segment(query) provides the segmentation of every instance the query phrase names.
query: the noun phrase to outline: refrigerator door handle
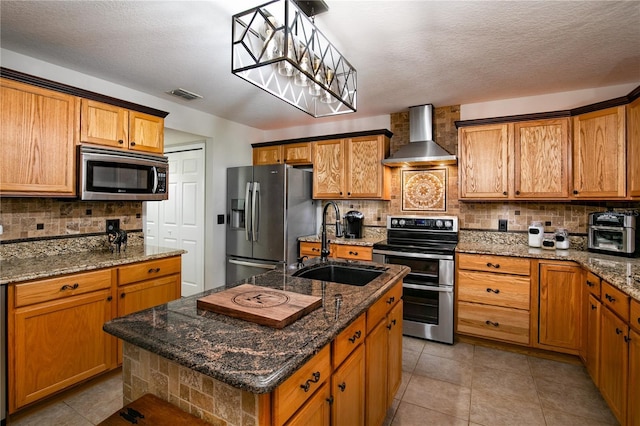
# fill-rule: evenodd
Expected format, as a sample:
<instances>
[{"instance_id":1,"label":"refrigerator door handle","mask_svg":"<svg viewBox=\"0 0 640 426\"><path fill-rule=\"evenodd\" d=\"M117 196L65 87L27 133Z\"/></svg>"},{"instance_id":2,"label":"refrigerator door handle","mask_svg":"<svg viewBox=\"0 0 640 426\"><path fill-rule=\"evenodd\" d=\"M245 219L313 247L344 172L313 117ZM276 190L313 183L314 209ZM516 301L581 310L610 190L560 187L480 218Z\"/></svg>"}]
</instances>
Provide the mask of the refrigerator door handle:
<instances>
[{"instance_id":1,"label":"refrigerator door handle","mask_svg":"<svg viewBox=\"0 0 640 426\"><path fill-rule=\"evenodd\" d=\"M245 239L248 241L252 241L252 239L250 227L251 223L249 219L250 218L245 218ZM245 197L245 210L248 205L249 207L250 199L251 182L246 182Z\"/></svg>"},{"instance_id":2,"label":"refrigerator door handle","mask_svg":"<svg viewBox=\"0 0 640 426\"><path fill-rule=\"evenodd\" d=\"M269 269L271 270L276 269L276 265L272 264L268 264L258 263L246 261L231 259L228 260L229 263L243 266L254 267L265 269Z\"/></svg>"},{"instance_id":3,"label":"refrigerator door handle","mask_svg":"<svg viewBox=\"0 0 640 426\"><path fill-rule=\"evenodd\" d=\"M252 235L253 237L252 241L258 241L259 236L260 204L260 182L253 182L252 203L252 215L251 219L252 223Z\"/></svg>"}]
</instances>

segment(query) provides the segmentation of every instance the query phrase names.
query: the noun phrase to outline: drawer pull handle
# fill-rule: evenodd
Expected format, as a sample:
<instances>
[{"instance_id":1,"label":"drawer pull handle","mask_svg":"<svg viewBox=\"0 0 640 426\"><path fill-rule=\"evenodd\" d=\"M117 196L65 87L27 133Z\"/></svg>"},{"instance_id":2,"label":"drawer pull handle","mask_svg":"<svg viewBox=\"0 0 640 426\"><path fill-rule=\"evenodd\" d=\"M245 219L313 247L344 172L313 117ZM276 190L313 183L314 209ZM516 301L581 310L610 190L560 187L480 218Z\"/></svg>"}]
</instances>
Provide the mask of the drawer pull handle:
<instances>
[{"instance_id":1,"label":"drawer pull handle","mask_svg":"<svg viewBox=\"0 0 640 426\"><path fill-rule=\"evenodd\" d=\"M614 303L616 299L608 294L605 293L605 298L611 302Z\"/></svg>"},{"instance_id":2,"label":"drawer pull handle","mask_svg":"<svg viewBox=\"0 0 640 426\"><path fill-rule=\"evenodd\" d=\"M620 329L616 327L616 331L615 329L617 335L620 335L622 333L622 329L621 331Z\"/></svg>"},{"instance_id":3,"label":"drawer pull handle","mask_svg":"<svg viewBox=\"0 0 640 426\"><path fill-rule=\"evenodd\" d=\"M586 282L587 286L592 287L596 286L595 285L594 283L588 280Z\"/></svg>"},{"instance_id":4,"label":"drawer pull handle","mask_svg":"<svg viewBox=\"0 0 640 426\"><path fill-rule=\"evenodd\" d=\"M500 268L500 264L494 264L490 262L489 262L485 265L488 267L492 267L497 269Z\"/></svg>"},{"instance_id":5,"label":"drawer pull handle","mask_svg":"<svg viewBox=\"0 0 640 426\"><path fill-rule=\"evenodd\" d=\"M640 317L639 318L638 316L637 321L640 325Z\"/></svg>"},{"instance_id":6,"label":"drawer pull handle","mask_svg":"<svg viewBox=\"0 0 640 426\"><path fill-rule=\"evenodd\" d=\"M356 252L352 251L349 251L349 254L352 255L357 256L358 254L357 250Z\"/></svg>"},{"instance_id":7,"label":"drawer pull handle","mask_svg":"<svg viewBox=\"0 0 640 426\"><path fill-rule=\"evenodd\" d=\"M326 401L330 404L328 405L332 405L334 401L334 397L332 396L328 397L330 398L326 398Z\"/></svg>"},{"instance_id":8,"label":"drawer pull handle","mask_svg":"<svg viewBox=\"0 0 640 426\"><path fill-rule=\"evenodd\" d=\"M308 379L305 383L305 384L299 386L306 392L308 392L312 383L317 383L320 379L320 372L314 372L312 375L312 379Z\"/></svg>"},{"instance_id":9,"label":"drawer pull handle","mask_svg":"<svg viewBox=\"0 0 640 426\"><path fill-rule=\"evenodd\" d=\"M320 249L313 247L311 250L314 252L319 252L320 250Z\"/></svg>"},{"instance_id":10,"label":"drawer pull handle","mask_svg":"<svg viewBox=\"0 0 640 426\"><path fill-rule=\"evenodd\" d=\"M361 331L359 330L357 331L356 331L354 335L348 339L351 343L355 343L355 341L361 337Z\"/></svg>"},{"instance_id":11,"label":"drawer pull handle","mask_svg":"<svg viewBox=\"0 0 640 426\"><path fill-rule=\"evenodd\" d=\"M498 289L487 288L486 291L488 292L492 292L496 294L499 294L500 292L500 290Z\"/></svg>"},{"instance_id":12,"label":"drawer pull handle","mask_svg":"<svg viewBox=\"0 0 640 426\"><path fill-rule=\"evenodd\" d=\"M346 387L346 383L344 382L340 383L342 384L338 384L338 388L343 392L345 391Z\"/></svg>"},{"instance_id":13,"label":"drawer pull handle","mask_svg":"<svg viewBox=\"0 0 640 426\"><path fill-rule=\"evenodd\" d=\"M387 304L390 304L394 303L395 299L395 297L391 296L393 297L391 297L387 300Z\"/></svg>"},{"instance_id":14,"label":"drawer pull handle","mask_svg":"<svg viewBox=\"0 0 640 426\"><path fill-rule=\"evenodd\" d=\"M597 306L592 304L591 305L591 309L593 310L597 309Z\"/></svg>"},{"instance_id":15,"label":"drawer pull handle","mask_svg":"<svg viewBox=\"0 0 640 426\"><path fill-rule=\"evenodd\" d=\"M148 273L155 273L153 272L158 273L160 270L160 268L150 268L148 271Z\"/></svg>"},{"instance_id":16,"label":"drawer pull handle","mask_svg":"<svg viewBox=\"0 0 640 426\"><path fill-rule=\"evenodd\" d=\"M489 320L487 320L484 322L488 325L491 325L498 328L499 324L498 322L493 322Z\"/></svg>"},{"instance_id":17,"label":"drawer pull handle","mask_svg":"<svg viewBox=\"0 0 640 426\"><path fill-rule=\"evenodd\" d=\"M70 285L66 284L61 287L60 291L73 290L77 289L79 286L79 284L77 283L72 284L74 285Z\"/></svg>"}]
</instances>

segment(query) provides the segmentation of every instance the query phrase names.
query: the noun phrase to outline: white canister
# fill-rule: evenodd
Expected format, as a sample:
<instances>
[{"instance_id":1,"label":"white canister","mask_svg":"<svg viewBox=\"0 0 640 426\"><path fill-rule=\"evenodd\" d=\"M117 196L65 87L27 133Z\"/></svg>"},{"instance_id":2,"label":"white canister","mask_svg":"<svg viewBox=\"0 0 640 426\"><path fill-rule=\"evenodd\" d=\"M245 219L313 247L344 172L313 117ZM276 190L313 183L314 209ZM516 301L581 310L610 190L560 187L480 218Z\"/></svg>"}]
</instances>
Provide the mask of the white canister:
<instances>
[{"instance_id":1,"label":"white canister","mask_svg":"<svg viewBox=\"0 0 640 426\"><path fill-rule=\"evenodd\" d=\"M541 247L543 239L544 229L542 222L538 221L533 221L528 228L528 245L531 247Z\"/></svg>"},{"instance_id":2,"label":"white canister","mask_svg":"<svg viewBox=\"0 0 640 426\"><path fill-rule=\"evenodd\" d=\"M569 249L570 245L569 236L567 230L564 228L557 228L555 232L555 245L556 249L559 249L564 250Z\"/></svg>"}]
</instances>

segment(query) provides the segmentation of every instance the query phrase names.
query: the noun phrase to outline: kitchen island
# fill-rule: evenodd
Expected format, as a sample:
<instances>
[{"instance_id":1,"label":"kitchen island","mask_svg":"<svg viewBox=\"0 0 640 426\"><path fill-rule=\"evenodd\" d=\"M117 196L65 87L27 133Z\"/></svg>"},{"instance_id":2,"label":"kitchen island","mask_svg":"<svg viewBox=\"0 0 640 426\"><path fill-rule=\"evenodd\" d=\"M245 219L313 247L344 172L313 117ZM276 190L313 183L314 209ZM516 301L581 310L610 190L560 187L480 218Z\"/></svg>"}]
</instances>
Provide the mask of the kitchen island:
<instances>
[{"instance_id":1,"label":"kitchen island","mask_svg":"<svg viewBox=\"0 0 640 426\"><path fill-rule=\"evenodd\" d=\"M224 421L228 424L278 424L288 420L298 408L298 395L316 397L326 391L332 369L336 369L343 360L338 342L346 332L356 347L378 329L391 330L395 324L400 340L390 351L401 355L401 281L409 271L407 267L396 265L385 265L385 272L365 286L355 286L293 277L290 270L274 270L237 283L198 294L108 322L104 327L106 331L125 341L123 372L125 405L147 393L151 393L211 423ZM281 330L196 308L197 299L246 282L253 285L321 297L322 306ZM388 315L387 306L399 306L399 317L387 326L383 319ZM300 386L288 387L291 376L295 379L302 373ZM363 262L357 264L365 268L379 265ZM365 352L361 344L353 354ZM385 396L384 405L393 401ZM381 383L387 385L386 372Z\"/></svg>"}]
</instances>

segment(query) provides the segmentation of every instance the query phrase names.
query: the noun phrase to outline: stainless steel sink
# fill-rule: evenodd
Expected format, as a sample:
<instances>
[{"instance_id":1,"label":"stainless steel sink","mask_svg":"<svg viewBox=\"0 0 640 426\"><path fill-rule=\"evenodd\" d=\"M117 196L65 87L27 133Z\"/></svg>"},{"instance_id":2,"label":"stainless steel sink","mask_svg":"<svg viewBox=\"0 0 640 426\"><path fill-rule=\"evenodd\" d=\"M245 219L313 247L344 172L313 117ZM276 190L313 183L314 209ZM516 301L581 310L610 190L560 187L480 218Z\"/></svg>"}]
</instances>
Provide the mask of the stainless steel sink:
<instances>
[{"instance_id":1,"label":"stainless steel sink","mask_svg":"<svg viewBox=\"0 0 640 426\"><path fill-rule=\"evenodd\" d=\"M315 265L304 268L292 274L293 276L311 279L338 283L357 286L364 286L385 272L386 268L365 268L356 266L333 264L328 264L324 265Z\"/></svg>"}]
</instances>

